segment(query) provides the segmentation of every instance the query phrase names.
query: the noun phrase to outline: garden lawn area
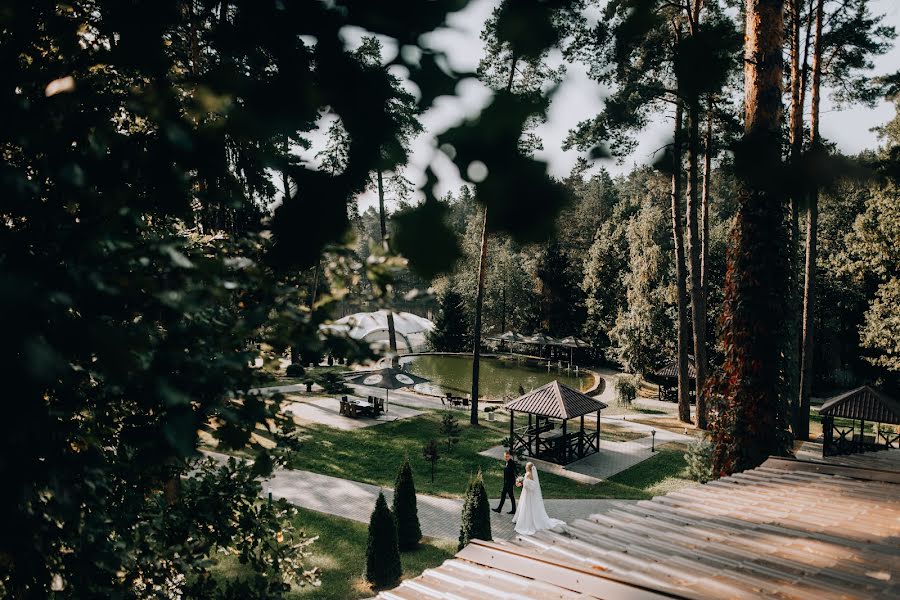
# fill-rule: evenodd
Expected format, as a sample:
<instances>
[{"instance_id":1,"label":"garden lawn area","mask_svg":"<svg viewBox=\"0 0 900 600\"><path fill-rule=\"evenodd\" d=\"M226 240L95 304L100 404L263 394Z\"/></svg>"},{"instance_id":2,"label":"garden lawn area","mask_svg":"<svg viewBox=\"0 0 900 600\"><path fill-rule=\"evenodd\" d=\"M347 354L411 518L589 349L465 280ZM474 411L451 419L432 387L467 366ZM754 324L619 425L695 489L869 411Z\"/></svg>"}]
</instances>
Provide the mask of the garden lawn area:
<instances>
[{"instance_id":1,"label":"garden lawn area","mask_svg":"<svg viewBox=\"0 0 900 600\"><path fill-rule=\"evenodd\" d=\"M671 443L660 446L656 455L610 478L609 481L616 483L631 489L641 490L649 496L662 495L696 483L688 478L687 463L683 455L688 447L679 443Z\"/></svg>"},{"instance_id":2,"label":"garden lawn area","mask_svg":"<svg viewBox=\"0 0 900 600\"><path fill-rule=\"evenodd\" d=\"M365 569L368 525L354 521L305 509L299 508L299 515L295 522L298 531L303 531L306 536L320 536L311 546L311 556L306 560L305 567L319 567L321 586L298 588L287 597L300 600L352 600L372 597L374 593L362 576ZM401 553L404 579L416 577L425 569L437 566L456 553L456 542L450 541L425 539L417 551ZM223 577L239 577L244 570L235 558L228 558L220 563L218 574Z\"/></svg>"},{"instance_id":3,"label":"garden lawn area","mask_svg":"<svg viewBox=\"0 0 900 600\"><path fill-rule=\"evenodd\" d=\"M646 433L641 432L626 428L608 421L604 421L601 417L601 440L606 440L618 442L625 442L647 437Z\"/></svg>"},{"instance_id":4,"label":"garden lawn area","mask_svg":"<svg viewBox=\"0 0 900 600\"><path fill-rule=\"evenodd\" d=\"M469 477L481 469L489 496L498 497L502 480L502 462L477 453L498 444L506 437L508 426L507 421L493 422L483 420L480 425L474 427L465 422L466 413L458 413L461 431L458 443L448 452L446 439L440 435L441 412L437 412L354 431L343 431L321 426L299 428L306 438L290 463L291 467L382 486L393 487L397 471L405 456L409 456L418 492L442 497L463 497ZM636 483L632 485L629 473L638 466L619 474L618 479L594 485L584 484L549 473L543 473L540 477L545 498L601 498L646 499L652 495L643 488L652 486L644 475L635 479ZM435 472L435 481L431 483L431 465L422 456L423 446L432 439L438 440L440 453ZM660 480L669 475L675 476L681 467L677 461L655 461L660 463L656 468ZM665 474L666 467L674 470Z\"/></svg>"}]
</instances>

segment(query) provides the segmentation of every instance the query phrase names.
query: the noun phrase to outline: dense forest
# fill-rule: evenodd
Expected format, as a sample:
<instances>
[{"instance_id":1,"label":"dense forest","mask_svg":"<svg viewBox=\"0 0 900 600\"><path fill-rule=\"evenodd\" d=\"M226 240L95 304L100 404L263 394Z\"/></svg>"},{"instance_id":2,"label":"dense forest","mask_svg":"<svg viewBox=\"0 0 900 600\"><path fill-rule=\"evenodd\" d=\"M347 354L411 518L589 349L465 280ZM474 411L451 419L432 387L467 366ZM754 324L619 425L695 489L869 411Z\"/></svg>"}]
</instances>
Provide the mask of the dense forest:
<instances>
[{"instance_id":1,"label":"dense forest","mask_svg":"<svg viewBox=\"0 0 900 600\"><path fill-rule=\"evenodd\" d=\"M485 281L484 323L486 332L543 332L556 337L575 335L591 343L595 358L646 375L674 357L676 349L675 265L669 212L670 194L668 178L651 167L640 167L613 179L602 166L592 172L581 162L563 182L571 201L559 217L555 235L543 244L520 244L502 234L491 237L489 253L492 257ZM814 360L813 394L823 398L863 383L896 386L900 369L896 350L897 325L888 307L897 305L895 273L900 265L893 256L898 222L896 188L873 176L841 179L820 196L816 279L820 295L815 314L817 337ZM469 186L440 199L449 207L448 221L463 239L464 255L451 273L426 282L410 274L398 282L398 295L430 287L439 300L445 290L453 290L462 300L451 305L471 336L482 214ZM728 237L735 209L733 165L722 159L715 166L710 177L708 259L709 301L708 335L712 371L723 361L714 339L721 312ZM900 117L881 129L881 147L852 159L871 166L900 148ZM380 218L372 207L358 216L357 231L359 248L367 248ZM417 305L435 313L435 298L422 297ZM440 349L454 350L469 349L458 345ZM408 208L400 201L397 212Z\"/></svg>"}]
</instances>

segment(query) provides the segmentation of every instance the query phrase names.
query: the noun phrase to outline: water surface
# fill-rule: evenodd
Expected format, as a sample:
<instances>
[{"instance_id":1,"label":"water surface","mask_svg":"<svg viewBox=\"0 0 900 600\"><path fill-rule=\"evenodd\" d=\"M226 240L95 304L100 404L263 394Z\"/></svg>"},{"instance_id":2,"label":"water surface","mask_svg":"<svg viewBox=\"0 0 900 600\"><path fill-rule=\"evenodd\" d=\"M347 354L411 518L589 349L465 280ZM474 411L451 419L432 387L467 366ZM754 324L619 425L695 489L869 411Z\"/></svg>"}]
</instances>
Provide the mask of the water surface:
<instances>
[{"instance_id":1,"label":"water surface","mask_svg":"<svg viewBox=\"0 0 900 600\"><path fill-rule=\"evenodd\" d=\"M482 357L480 364L479 395L484 398L499 399L519 396L519 385L527 392L556 379L572 388L584 391L592 383L593 378L580 373L577 378L574 371L569 371L564 368L560 369L555 362L548 371L546 362L539 363L521 358L509 357L498 358ZM411 372L431 380L429 384L420 384L415 388L423 392L439 394L451 393L457 396L469 396L471 392L472 358L468 356L444 355L412 355L402 358L400 362Z\"/></svg>"}]
</instances>

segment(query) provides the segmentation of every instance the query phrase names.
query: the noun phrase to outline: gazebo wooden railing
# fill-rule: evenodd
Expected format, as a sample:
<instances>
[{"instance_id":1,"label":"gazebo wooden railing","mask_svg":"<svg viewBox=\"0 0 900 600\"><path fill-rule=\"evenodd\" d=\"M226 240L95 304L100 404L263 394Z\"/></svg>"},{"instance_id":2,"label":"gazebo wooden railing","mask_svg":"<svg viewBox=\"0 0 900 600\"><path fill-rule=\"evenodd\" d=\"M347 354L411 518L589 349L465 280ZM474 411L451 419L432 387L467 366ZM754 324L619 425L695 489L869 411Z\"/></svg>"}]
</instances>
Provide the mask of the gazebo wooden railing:
<instances>
[{"instance_id":1,"label":"gazebo wooden railing","mask_svg":"<svg viewBox=\"0 0 900 600\"><path fill-rule=\"evenodd\" d=\"M863 386L827 400L818 410L822 419L823 439L823 454L827 456L860 453L900 447L900 433L881 428L883 424L890 425L900 425L900 403L868 386ZM866 435L866 421L876 424L872 435ZM838 424L835 419L843 419L842 423Z\"/></svg>"}]
</instances>

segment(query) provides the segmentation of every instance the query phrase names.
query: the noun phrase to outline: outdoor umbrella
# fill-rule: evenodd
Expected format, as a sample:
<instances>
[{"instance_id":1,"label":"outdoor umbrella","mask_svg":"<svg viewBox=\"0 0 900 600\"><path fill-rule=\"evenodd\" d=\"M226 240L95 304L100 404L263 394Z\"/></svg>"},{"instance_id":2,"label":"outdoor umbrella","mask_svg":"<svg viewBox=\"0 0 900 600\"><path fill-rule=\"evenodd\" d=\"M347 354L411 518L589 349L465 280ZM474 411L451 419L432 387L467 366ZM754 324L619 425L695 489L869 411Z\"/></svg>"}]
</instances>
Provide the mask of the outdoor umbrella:
<instances>
[{"instance_id":1,"label":"outdoor umbrella","mask_svg":"<svg viewBox=\"0 0 900 600\"><path fill-rule=\"evenodd\" d=\"M351 376L346 379L346 383L381 388L386 390L385 406L385 412L388 412L389 394L390 390L413 386L420 383L427 383L429 380L393 367L390 367Z\"/></svg>"},{"instance_id":2,"label":"outdoor umbrella","mask_svg":"<svg viewBox=\"0 0 900 600\"><path fill-rule=\"evenodd\" d=\"M583 341L578 339L573 336L569 336L562 339L557 343L562 346L570 348L570 364L572 363L573 351L574 348L581 348L589 346Z\"/></svg>"},{"instance_id":3,"label":"outdoor umbrella","mask_svg":"<svg viewBox=\"0 0 900 600\"><path fill-rule=\"evenodd\" d=\"M501 341L505 341L509 344L510 352L512 354L512 344L523 341L524 337L512 331L508 331L496 337Z\"/></svg>"},{"instance_id":4,"label":"outdoor umbrella","mask_svg":"<svg viewBox=\"0 0 900 600\"><path fill-rule=\"evenodd\" d=\"M550 336L540 333L538 333L523 339L522 341L529 344L538 345L540 349L540 353L542 354L543 347L547 345L553 345L557 343L556 339Z\"/></svg>"}]
</instances>

